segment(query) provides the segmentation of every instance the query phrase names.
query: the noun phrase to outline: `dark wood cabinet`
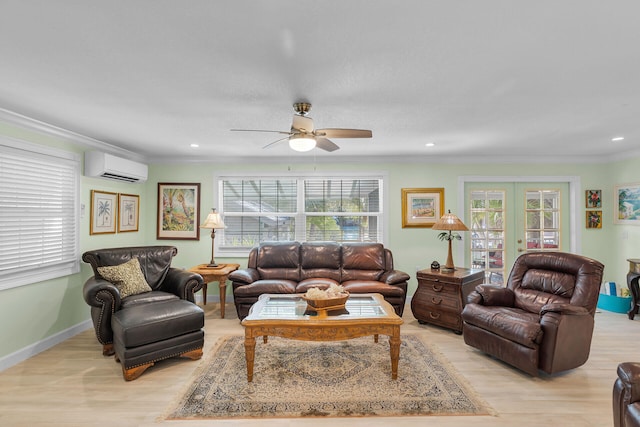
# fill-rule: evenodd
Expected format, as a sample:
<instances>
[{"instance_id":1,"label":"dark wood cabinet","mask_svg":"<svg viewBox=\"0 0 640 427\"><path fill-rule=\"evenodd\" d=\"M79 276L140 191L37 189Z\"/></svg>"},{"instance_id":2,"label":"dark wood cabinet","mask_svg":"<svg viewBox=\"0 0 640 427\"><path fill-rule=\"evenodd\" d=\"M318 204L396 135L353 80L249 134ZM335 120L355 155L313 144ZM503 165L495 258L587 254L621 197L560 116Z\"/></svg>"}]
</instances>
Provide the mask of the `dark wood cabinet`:
<instances>
[{"instance_id":1,"label":"dark wood cabinet","mask_svg":"<svg viewBox=\"0 0 640 427\"><path fill-rule=\"evenodd\" d=\"M484 283L484 270L458 268L451 272L429 269L417 271L418 288L412 298L411 307L414 316L421 324L428 323L451 329L458 334L462 333L462 323L461 312L466 302L468 294L473 291L476 285Z\"/></svg>"},{"instance_id":2,"label":"dark wood cabinet","mask_svg":"<svg viewBox=\"0 0 640 427\"><path fill-rule=\"evenodd\" d=\"M627 284L631 294L632 298L632 304L630 309L627 314L629 319L633 320L638 311L640 307L640 288L639 284L640 276L640 259L626 259L629 263L630 267L627 276Z\"/></svg>"}]
</instances>

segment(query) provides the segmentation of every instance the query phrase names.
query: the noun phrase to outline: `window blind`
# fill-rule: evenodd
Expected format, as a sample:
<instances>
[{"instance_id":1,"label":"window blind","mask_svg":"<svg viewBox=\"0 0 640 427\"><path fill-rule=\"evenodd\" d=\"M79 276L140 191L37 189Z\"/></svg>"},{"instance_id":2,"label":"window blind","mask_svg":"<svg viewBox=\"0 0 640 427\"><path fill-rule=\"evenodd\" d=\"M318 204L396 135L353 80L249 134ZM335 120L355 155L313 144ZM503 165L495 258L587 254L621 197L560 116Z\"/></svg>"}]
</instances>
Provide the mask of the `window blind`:
<instances>
[{"instance_id":1,"label":"window blind","mask_svg":"<svg viewBox=\"0 0 640 427\"><path fill-rule=\"evenodd\" d=\"M36 146L32 144L0 141L0 290L79 272L78 202L79 198L79 160L75 154Z\"/></svg>"},{"instance_id":2,"label":"window blind","mask_svg":"<svg viewBox=\"0 0 640 427\"><path fill-rule=\"evenodd\" d=\"M227 227L221 233L218 245L222 252L250 248L263 241L331 241L382 242L382 178L369 176L317 178L300 176L295 178L265 177L219 177L218 184L221 210Z\"/></svg>"}]
</instances>

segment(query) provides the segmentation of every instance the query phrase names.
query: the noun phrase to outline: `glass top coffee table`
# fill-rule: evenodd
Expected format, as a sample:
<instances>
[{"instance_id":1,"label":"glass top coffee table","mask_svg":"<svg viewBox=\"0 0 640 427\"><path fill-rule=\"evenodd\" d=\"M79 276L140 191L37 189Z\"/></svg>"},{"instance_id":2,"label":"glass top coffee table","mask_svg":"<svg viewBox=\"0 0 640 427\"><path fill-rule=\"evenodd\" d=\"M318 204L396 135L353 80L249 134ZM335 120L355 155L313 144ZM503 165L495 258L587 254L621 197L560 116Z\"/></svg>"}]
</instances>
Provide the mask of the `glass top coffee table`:
<instances>
[{"instance_id":1,"label":"glass top coffee table","mask_svg":"<svg viewBox=\"0 0 640 427\"><path fill-rule=\"evenodd\" d=\"M308 310L306 303L299 294L263 294L252 307L247 317L241 322L245 329L245 351L247 370L247 379L250 383L253 378L253 369L255 353L256 337L262 336L265 344L269 335L297 340L316 341L337 341L372 335L376 344L380 334L389 336L392 379L397 379L398 364L400 347L400 325L404 322L395 312L392 306L379 294L352 294L347 301L344 309L325 313L318 313Z\"/></svg>"}]
</instances>

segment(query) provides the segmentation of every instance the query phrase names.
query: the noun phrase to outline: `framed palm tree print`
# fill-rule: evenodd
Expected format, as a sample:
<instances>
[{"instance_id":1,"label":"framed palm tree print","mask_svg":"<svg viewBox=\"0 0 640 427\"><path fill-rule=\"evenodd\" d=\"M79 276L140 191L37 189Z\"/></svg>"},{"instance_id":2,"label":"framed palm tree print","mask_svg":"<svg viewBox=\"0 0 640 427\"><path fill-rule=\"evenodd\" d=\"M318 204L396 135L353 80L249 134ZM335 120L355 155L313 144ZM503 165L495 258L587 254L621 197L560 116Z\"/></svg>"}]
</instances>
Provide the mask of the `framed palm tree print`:
<instances>
[{"instance_id":1,"label":"framed palm tree print","mask_svg":"<svg viewBox=\"0 0 640 427\"><path fill-rule=\"evenodd\" d=\"M124 194L120 193L118 195L118 209L119 213L118 218L118 232L137 232L139 228L139 195Z\"/></svg>"},{"instance_id":2,"label":"framed palm tree print","mask_svg":"<svg viewBox=\"0 0 640 427\"><path fill-rule=\"evenodd\" d=\"M117 198L117 193L106 192L95 190L91 190L90 223L90 235L114 233L116 232Z\"/></svg>"}]
</instances>

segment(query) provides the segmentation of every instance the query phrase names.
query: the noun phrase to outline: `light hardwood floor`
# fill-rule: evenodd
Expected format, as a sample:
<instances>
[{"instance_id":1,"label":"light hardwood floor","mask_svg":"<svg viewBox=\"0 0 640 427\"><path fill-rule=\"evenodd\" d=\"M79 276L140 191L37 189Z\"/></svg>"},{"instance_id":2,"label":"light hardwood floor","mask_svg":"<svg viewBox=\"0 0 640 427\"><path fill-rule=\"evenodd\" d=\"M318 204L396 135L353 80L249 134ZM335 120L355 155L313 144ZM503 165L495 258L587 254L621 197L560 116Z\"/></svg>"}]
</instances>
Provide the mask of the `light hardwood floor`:
<instances>
[{"instance_id":1,"label":"light hardwood floor","mask_svg":"<svg viewBox=\"0 0 640 427\"><path fill-rule=\"evenodd\" d=\"M601 311L596 314L596 329L589 361L580 368L555 376L530 377L465 345L461 336L440 328L418 324L407 307L404 317L403 333L420 333L446 356L479 394L496 412L496 416L367 418L226 420L220 421L164 421L163 417L186 384L186 379L204 360L173 359L158 363L133 382L123 381L120 366L111 358L103 357L92 330L86 331L34 357L0 373L0 426L62 426L66 427L111 426L133 427L158 426L194 427L215 425L224 426L320 426L329 423L335 426L348 425L352 427L369 426L501 426L612 426L611 394L618 362L640 360L640 317L631 322L626 315ZM222 335L243 333L232 305L227 304L226 319L219 319L219 304L210 303L205 306L206 316L205 354Z\"/></svg>"}]
</instances>

